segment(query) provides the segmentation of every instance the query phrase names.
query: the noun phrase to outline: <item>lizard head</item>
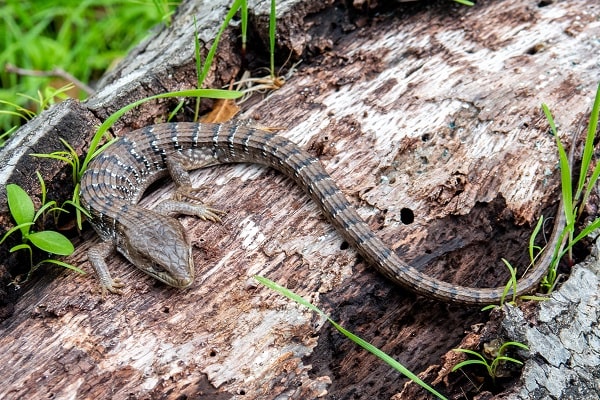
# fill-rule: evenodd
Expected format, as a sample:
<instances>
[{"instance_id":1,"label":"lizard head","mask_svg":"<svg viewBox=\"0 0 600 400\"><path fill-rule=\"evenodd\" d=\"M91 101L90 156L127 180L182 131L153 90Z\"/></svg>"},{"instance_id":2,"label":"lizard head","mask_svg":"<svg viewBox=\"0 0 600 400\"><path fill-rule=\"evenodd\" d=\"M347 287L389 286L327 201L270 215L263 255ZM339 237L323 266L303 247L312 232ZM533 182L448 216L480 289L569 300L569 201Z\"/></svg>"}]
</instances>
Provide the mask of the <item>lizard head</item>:
<instances>
[{"instance_id":1,"label":"lizard head","mask_svg":"<svg viewBox=\"0 0 600 400\"><path fill-rule=\"evenodd\" d=\"M117 245L118 250L134 265L149 275L171 286L182 288L190 286L194 279L194 265L192 257L191 245L183 227L177 220L160 214L144 210L147 218L139 219L136 223L124 228L123 242Z\"/></svg>"}]
</instances>

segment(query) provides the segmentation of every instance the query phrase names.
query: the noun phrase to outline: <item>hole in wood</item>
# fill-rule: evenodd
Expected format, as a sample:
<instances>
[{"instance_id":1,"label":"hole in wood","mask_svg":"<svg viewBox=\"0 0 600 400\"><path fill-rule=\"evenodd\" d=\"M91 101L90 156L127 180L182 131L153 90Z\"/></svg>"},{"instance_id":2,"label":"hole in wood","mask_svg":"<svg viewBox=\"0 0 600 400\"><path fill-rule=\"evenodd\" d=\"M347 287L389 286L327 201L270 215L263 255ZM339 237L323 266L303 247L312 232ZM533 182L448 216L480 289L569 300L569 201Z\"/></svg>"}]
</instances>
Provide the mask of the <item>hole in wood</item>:
<instances>
[{"instance_id":1,"label":"hole in wood","mask_svg":"<svg viewBox=\"0 0 600 400\"><path fill-rule=\"evenodd\" d=\"M406 225L410 224L414 222L414 214L412 210L408 208L402 208L400 211L400 221Z\"/></svg>"}]
</instances>

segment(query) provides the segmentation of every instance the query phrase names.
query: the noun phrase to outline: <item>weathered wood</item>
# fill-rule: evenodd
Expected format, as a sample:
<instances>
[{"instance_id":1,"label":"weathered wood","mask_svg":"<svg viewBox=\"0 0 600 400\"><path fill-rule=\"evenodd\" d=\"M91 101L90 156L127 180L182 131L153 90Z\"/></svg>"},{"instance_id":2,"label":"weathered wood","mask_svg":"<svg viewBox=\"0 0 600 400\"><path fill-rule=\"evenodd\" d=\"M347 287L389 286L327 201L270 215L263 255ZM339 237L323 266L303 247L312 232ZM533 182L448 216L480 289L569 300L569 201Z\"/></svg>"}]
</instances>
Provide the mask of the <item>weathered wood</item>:
<instances>
[{"instance_id":1,"label":"weathered wood","mask_svg":"<svg viewBox=\"0 0 600 400\"><path fill-rule=\"evenodd\" d=\"M600 50L597 6L594 1L540 3L532 1L504 0L468 8L446 3L417 6L368 18L320 2L327 9L304 20L294 12L317 8L287 8L279 20L289 34L282 41L297 53L313 43L325 53L309 56L283 88L244 110L244 118L256 118L264 126L284 126L282 133L321 158L327 169L382 238L410 260L443 279L474 285L502 285L507 278L500 257L524 266L528 234L540 214L551 215L558 196L557 152L540 109L542 101L550 105L567 143L571 133L584 127L600 71L594 56ZM402 390L404 379L339 335L324 320L256 284L251 277L258 273L289 287L324 308L333 318L418 372L440 364L440 357L458 344L470 326L487 318L479 311L427 301L394 287L355 257L300 190L276 172L254 166L223 166L194 174L195 183L206 188L206 201L229 212L222 224L209 224L190 218L182 219L196 247L197 281L190 290L178 291L156 283L115 255L108 267L128 284L124 296L111 296L104 302L93 292L95 278L59 271L38 278L24 294L13 317L2 323L0 371L4 379L0 394L6 398L156 398L319 398L388 398ZM188 1L177 14L172 29L158 32L101 83L98 94L83 105L101 118L132 100L157 92L193 86L193 15L207 15L219 22L226 9L218 5L219 15L206 13L203 6ZM212 82L226 82L237 73L235 31L228 31ZM157 102L127 116L122 123L129 129L159 119L171 105ZM88 231L71 261L91 272L84 253L97 239ZM171 191L173 185L163 185L143 202L150 207Z\"/></svg>"},{"instance_id":2,"label":"weathered wood","mask_svg":"<svg viewBox=\"0 0 600 400\"><path fill-rule=\"evenodd\" d=\"M514 388L505 398L515 400L538 398L585 399L600 399L600 390L598 378L600 374L600 330L597 323L600 316L600 262L598 258L599 247L597 242L593 249L595 255L585 262L575 267L569 280L552 295L552 300L541 304L533 318L514 307L507 308L507 317L503 322L508 338L528 344L532 356L525 364L520 387Z\"/></svg>"}]
</instances>

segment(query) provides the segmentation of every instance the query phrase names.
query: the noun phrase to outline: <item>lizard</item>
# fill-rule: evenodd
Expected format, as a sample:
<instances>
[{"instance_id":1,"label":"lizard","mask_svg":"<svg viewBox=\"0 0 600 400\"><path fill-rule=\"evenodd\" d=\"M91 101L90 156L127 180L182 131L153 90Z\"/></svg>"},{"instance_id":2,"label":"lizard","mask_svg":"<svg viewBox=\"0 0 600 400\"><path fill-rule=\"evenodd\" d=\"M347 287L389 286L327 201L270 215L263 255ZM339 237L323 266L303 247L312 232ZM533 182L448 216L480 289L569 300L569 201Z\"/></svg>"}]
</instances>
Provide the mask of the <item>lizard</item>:
<instances>
[{"instance_id":1,"label":"lizard","mask_svg":"<svg viewBox=\"0 0 600 400\"><path fill-rule=\"evenodd\" d=\"M499 303L505 296L512 296L512 289L505 293L504 287L482 288L459 286L434 278L407 264L371 230L332 179L319 160L283 136L258 128L234 122L220 124L182 122L151 125L124 135L91 161L81 180L80 191L80 204L90 213L90 223L103 241L88 250L88 259L99 278L103 295L107 292L120 293L124 284L120 279L111 277L105 260L115 249L139 269L168 285L180 288L190 287L194 280L194 266L191 244L181 223L171 215L181 214L194 215L205 220L220 221L223 212L202 203L195 194L188 171L226 163L259 163L278 170L302 187L346 241L371 265L393 282L417 294L447 302L474 305ZM554 248L565 225L565 217L559 208L552 235L534 267L517 282L516 296L535 290L554 257ZM174 198L164 200L152 210L146 209L137 204L148 187L154 182L168 174L174 180L176 187Z\"/></svg>"}]
</instances>

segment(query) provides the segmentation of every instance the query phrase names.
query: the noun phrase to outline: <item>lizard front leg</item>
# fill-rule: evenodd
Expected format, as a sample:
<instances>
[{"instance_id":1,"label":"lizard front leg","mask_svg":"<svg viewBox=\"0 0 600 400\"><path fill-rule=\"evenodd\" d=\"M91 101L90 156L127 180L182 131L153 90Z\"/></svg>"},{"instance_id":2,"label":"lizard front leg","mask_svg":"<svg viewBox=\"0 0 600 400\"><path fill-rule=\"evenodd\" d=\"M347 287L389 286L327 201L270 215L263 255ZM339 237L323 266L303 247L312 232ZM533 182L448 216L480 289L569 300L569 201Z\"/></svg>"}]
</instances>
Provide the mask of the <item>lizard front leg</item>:
<instances>
[{"instance_id":1,"label":"lizard front leg","mask_svg":"<svg viewBox=\"0 0 600 400\"><path fill-rule=\"evenodd\" d=\"M102 297L104 300L108 291L115 294L122 294L121 289L124 285L119 278L112 279L105 260L109 255L115 251L116 247L112 242L105 241L91 247L88 251L88 259L97 274L100 281L100 286Z\"/></svg>"}]
</instances>

